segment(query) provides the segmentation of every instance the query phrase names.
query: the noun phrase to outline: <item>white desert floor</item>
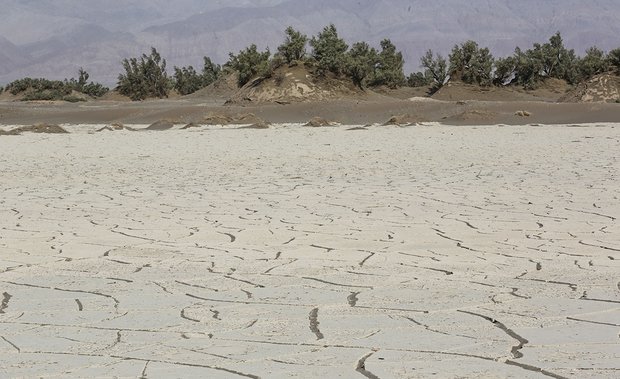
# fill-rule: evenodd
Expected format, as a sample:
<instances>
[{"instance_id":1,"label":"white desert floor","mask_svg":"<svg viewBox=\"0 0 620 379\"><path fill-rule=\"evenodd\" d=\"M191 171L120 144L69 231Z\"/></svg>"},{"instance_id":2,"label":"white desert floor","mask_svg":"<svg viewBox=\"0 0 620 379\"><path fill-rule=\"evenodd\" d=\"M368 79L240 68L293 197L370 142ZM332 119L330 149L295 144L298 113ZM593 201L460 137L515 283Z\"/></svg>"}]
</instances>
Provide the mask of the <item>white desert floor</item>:
<instances>
[{"instance_id":1,"label":"white desert floor","mask_svg":"<svg viewBox=\"0 0 620 379\"><path fill-rule=\"evenodd\" d=\"M343 127L314 129L294 126L260 130L197 129L156 132L92 132L94 126L70 126L71 135L0 136L0 377L285 378L618 378L620 367L620 125L485 127L378 127L352 132Z\"/></svg>"}]
</instances>

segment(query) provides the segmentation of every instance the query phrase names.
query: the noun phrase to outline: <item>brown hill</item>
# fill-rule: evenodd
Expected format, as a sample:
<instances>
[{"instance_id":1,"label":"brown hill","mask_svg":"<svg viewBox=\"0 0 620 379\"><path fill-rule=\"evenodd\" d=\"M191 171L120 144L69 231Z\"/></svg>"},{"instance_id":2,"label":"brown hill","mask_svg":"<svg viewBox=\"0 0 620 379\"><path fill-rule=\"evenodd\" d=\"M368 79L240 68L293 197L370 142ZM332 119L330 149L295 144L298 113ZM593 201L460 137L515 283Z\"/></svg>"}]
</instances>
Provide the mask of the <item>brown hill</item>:
<instances>
[{"instance_id":1,"label":"brown hill","mask_svg":"<svg viewBox=\"0 0 620 379\"><path fill-rule=\"evenodd\" d=\"M235 72L230 74L221 76L218 80L206 87L199 90L192 94L186 96L186 98L195 99L211 99L216 100L223 99L229 99L239 90L238 85L238 73Z\"/></svg>"},{"instance_id":2,"label":"brown hill","mask_svg":"<svg viewBox=\"0 0 620 379\"><path fill-rule=\"evenodd\" d=\"M251 81L233 95L227 103L231 104L254 103L277 103L284 104L300 102L317 101L344 98L365 98L368 94L356 86L349 80L332 77L316 77L304 63L292 67L284 66L276 69L270 78Z\"/></svg>"},{"instance_id":3,"label":"brown hill","mask_svg":"<svg viewBox=\"0 0 620 379\"><path fill-rule=\"evenodd\" d=\"M574 90L570 91L559 99L560 102L576 103L605 102L620 102L620 77L612 74L606 73L608 74L601 74L579 84Z\"/></svg>"}]
</instances>

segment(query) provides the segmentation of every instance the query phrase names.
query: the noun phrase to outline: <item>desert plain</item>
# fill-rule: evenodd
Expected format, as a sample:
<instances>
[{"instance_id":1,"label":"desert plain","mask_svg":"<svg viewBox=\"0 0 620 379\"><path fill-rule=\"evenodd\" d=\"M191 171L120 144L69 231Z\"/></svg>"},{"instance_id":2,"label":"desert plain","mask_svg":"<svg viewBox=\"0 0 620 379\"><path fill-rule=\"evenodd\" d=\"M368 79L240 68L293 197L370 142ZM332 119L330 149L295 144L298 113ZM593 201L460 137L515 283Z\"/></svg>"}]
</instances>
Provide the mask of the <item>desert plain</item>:
<instances>
[{"instance_id":1,"label":"desert plain","mask_svg":"<svg viewBox=\"0 0 620 379\"><path fill-rule=\"evenodd\" d=\"M18 136L0 136L0 377L281 378L616 378L620 370L620 124L608 121L618 111L615 104L581 105L514 104L502 113L485 103L451 105L488 110L465 118L403 126L369 125L399 112L403 102L364 114L353 102L330 116L343 124L315 129L296 123L315 115L318 109L287 107L288 115L263 106L261 116L277 123L260 130L216 125L182 129L185 115L201 112L200 104L176 105L173 116L163 102L145 105L77 105L66 106L3 104L0 130L8 131L23 123L46 121L58 123L70 134L24 133ZM141 131L152 121L166 117L176 118L175 127L164 131ZM417 109L426 118L446 116L433 102L423 102ZM134 130L96 132L118 117ZM528 107L533 117L517 118L513 112ZM544 117L552 118L566 123L546 124ZM556 113L550 116L545 107L555 107Z\"/></svg>"}]
</instances>

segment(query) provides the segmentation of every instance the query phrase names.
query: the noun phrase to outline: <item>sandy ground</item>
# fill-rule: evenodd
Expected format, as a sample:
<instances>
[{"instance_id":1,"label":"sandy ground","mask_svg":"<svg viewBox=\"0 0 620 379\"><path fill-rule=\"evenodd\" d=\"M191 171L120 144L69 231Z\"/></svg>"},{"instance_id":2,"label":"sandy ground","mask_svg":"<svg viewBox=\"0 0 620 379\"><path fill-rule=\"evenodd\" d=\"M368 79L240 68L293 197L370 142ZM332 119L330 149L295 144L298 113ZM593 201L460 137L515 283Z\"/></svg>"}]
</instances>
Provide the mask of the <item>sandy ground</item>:
<instances>
[{"instance_id":1,"label":"sandy ground","mask_svg":"<svg viewBox=\"0 0 620 379\"><path fill-rule=\"evenodd\" d=\"M350 378L616 378L620 370L620 161L620 125L597 126L542 126L480 127L461 126L375 127L360 131L332 128L277 127L267 130L194 129L159 132L91 132L98 126L72 126L68 135L0 136L0 377L285 378L297 377Z\"/></svg>"},{"instance_id":2,"label":"sandy ground","mask_svg":"<svg viewBox=\"0 0 620 379\"><path fill-rule=\"evenodd\" d=\"M37 123L97 124L102 123L148 124L164 119L181 123L200 122L210 115L240 115L252 113L269 122L282 123L304 123L316 116L344 124L383 124L393 116L410 115L416 120L453 125L487 125L504 124L513 125L536 124L574 124L604 122L620 123L620 103L556 103L544 101L494 101L476 100L450 101L416 97L405 99L376 95L369 100L344 99L319 102L294 103L285 105L269 104L224 105L224 99L200 99L192 98L157 100L141 102L121 102L99 101L78 104L39 102L0 102L0 124L14 124L27 125ZM515 115L520 111L527 111L530 117L522 117Z\"/></svg>"}]
</instances>

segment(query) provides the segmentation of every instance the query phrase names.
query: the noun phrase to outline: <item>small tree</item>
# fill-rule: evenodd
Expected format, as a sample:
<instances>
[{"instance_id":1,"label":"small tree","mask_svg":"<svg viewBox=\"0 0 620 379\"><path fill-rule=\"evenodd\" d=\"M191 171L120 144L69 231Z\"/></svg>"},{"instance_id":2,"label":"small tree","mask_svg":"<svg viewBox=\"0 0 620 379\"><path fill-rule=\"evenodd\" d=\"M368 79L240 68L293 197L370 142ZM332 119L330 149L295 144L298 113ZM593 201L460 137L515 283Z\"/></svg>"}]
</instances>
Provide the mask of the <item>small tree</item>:
<instances>
[{"instance_id":1,"label":"small tree","mask_svg":"<svg viewBox=\"0 0 620 379\"><path fill-rule=\"evenodd\" d=\"M78 78L77 83L79 88L82 88L87 85L89 77L89 75L81 66L80 69L78 71Z\"/></svg>"},{"instance_id":2,"label":"small tree","mask_svg":"<svg viewBox=\"0 0 620 379\"><path fill-rule=\"evenodd\" d=\"M313 49L312 56L317 64L317 70L320 75L324 75L329 72L339 75L342 73L345 67L344 60L348 46L345 41L338 36L338 32L334 24L325 27L318 35L310 40L310 44Z\"/></svg>"},{"instance_id":3,"label":"small tree","mask_svg":"<svg viewBox=\"0 0 620 379\"><path fill-rule=\"evenodd\" d=\"M202 75L203 86L208 86L214 82L220 77L222 69L220 65L213 63L211 59L205 56L204 61Z\"/></svg>"},{"instance_id":4,"label":"small tree","mask_svg":"<svg viewBox=\"0 0 620 379\"><path fill-rule=\"evenodd\" d=\"M346 54L346 61L345 72L352 80L355 84L361 88L364 86L366 80L373 72L378 59L377 52L374 48L372 48L365 42L356 42Z\"/></svg>"},{"instance_id":5,"label":"small tree","mask_svg":"<svg viewBox=\"0 0 620 379\"><path fill-rule=\"evenodd\" d=\"M562 38L560 32L555 33L546 44L534 44L534 49L528 52L533 60L537 60L541 70L540 75L544 78L552 78L563 79L570 83L574 83L577 79L577 58L573 49L569 50L564 47Z\"/></svg>"},{"instance_id":6,"label":"small tree","mask_svg":"<svg viewBox=\"0 0 620 379\"><path fill-rule=\"evenodd\" d=\"M403 70L404 60L401 52L397 51L395 45L388 39L383 39L380 44L382 49L378 56L378 61L373 74L372 85L376 86L385 85L391 88L396 88L400 86L405 82L405 78Z\"/></svg>"},{"instance_id":7,"label":"small tree","mask_svg":"<svg viewBox=\"0 0 620 379\"><path fill-rule=\"evenodd\" d=\"M80 67L78 71L78 79L72 78L68 80L64 79L70 90L74 90L93 97L100 97L106 94L110 89L99 83L91 82L89 84L88 80L90 76L89 73Z\"/></svg>"},{"instance_id":8,"label":"small tree","mask_svg":"<svg viewBox=\"0 0 620 379\"><path fill-rule=\"evenodd\" d=\"M470 40L464 43L460 46L456 45L453 49L449 57L450 65L449 71L452 79L457 79L469 84L475 84L483 86L489 86L492 82L492 72L494 59L488 48L480 48L476 42Z\"/></svg>"},{"instance_id":9,"label":"small tree","mask_svg":"<svg viewBox=\"0 0 620 379\"><path fill-rule=\"evenodd\" d=\"M253 78L259 76L265 76L269 71L269 63L270 53L269 49L263 52L259 52L256 45L253 44L244 50L241 50L236 56L232 53L229 54L229 60L226 64L226 66L238 72L239 76L238 85L241 87L248 83Z\"/></svg>"},{"instance_id":10,"label":"small tree","mask_svg":"<svg viewBox=\"0 0 620 379\"><path fill-rule=\"evenodd\" d=\"M407 86L412 87L424 87L429 86L432 82L432 78L426 75L422 72L417 72L415 73L411 73L407 78Z\"/></svg>"},{"instance_id":11,"label":"small tree","mask_svg":"<svg viewBox=\"0 0 620 379\"><path fill-rule=\"evenodd\" d=\"M447 63L446 59L439 54L435 56L432 50L428 50L425 55L421 59L421 66L426 69L425 74L429 79L432 85L432 91L436 91L441 88L444 84L448 76L447 71Z\"/></svg>"},{"instance_id":12,"label":"small tree","mask_svg":"<svg viewBox=\"0 0 620 379\"><path fill-rule=\"evenodd\" d=\"M609 62L604 52L596 47L591 47L586 50L586 54L583 58L579 59L577 65L579 80L586 80L591 78L596 75L609 71Z\"/></svg>"},{"instance_id":13,"label":"small tree","mask_svg":"<svg viewBox=\"0 0 620 379\"><path fill-rule=\"evenodd\" d=\"M527 89L531 89L537 86L540 81L542 81L543 77L541 73L543 69L543 63L540 57L532 50L523 51L518 47L517 47L514 54L515 70L515 77L514 82L522 86Z\"/></svg>"},{"instance_id":14,"label":"small tree","mask_svg":"<svg viewBox=\"0 0 620 379\"><path fill-rule=\"evenodd\" d=\"M512 83L515 79L516 75L517 64L517 60L512 56L504 58L499 58L495 61L494 65L495 69L493 79L493 84L499 86L508 85Z\"/></svg>"},{"instance_id":15,"label":"small tree","mask_svg":"<svg viewBox=\"0 0 620 379\"><path fill-rule=\"evenodd\" d=\"M180 68L175 66L173 80L174 78L174 88L179 94L183 95L187 95L195 92L200 89L204 87L203 79L195 70L193 66L185 67Z\"/></svg>"},{"instance_id":16,"label":"small tree","mask_svg":"<svg viewBox=\"0 0 620 379\"><path fill-rule=\"evenodd\" d=\"M620 48L616 48L618 49L611 50L608 55L608 61L611 68L615 70L616 74L620 75Z\"/></svg>"},{"instance_id":17,"label":"small tree","mask_svg":"<svg viewBox=\"0 0 620 379\"><path fill-rule=\"evenodd\" d=\"M184 67L180 68L175 66L173 79L174 83L174 89L182 95L188 95L208 86L219 78L221 70L221 66L213 63L210 58L205 56L203 68L201 75L196 71L193 66Z\"/></svg>"},{"instance_id":18,"label":"small tree","mask_svg":"<svg viewBox=\"0 0 620 379\"><path fill-rule=\"evenodd\" d=\"M283 44L278 47L278 55L283 59L285 63L290 64L296 61L302 60L306 53L306 46L308 39L306 35L296 30L291 26L290 26L285 30L286 38Z\"/></svg>"},{"instance_id":19,"label":"small tree","mask_svg":"<svg viewBox=\"0 0 620 379\"><path fill-rule=\"evenodd\" d=\"M125 73L119 74L117 90L122 94L129 97L134 101L141 100L151 97L162 98L167 97L170 89L170 82L167 75L166 68L166 60L162 59L160 55L153 46L150 55L143 54L140 58L123 59L122 63Z\"/></svg>"}]
</instances>

